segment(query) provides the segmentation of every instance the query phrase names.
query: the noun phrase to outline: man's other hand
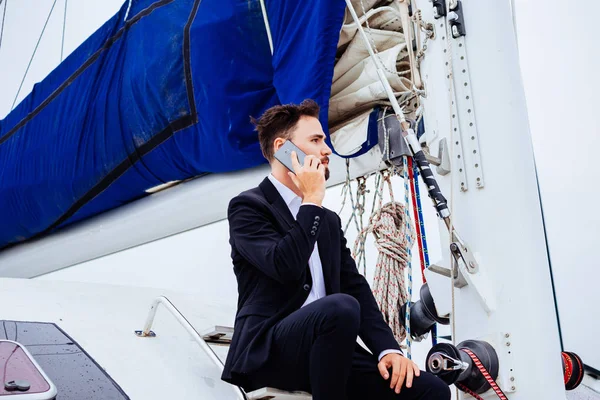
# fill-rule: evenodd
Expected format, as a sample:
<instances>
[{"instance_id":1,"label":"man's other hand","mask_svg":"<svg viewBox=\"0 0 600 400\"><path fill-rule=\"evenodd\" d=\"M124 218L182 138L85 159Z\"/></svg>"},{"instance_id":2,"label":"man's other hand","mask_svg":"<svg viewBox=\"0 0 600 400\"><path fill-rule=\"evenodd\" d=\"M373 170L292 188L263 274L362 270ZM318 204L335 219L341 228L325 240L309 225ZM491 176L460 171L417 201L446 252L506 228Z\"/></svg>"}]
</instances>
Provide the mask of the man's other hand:
<instances>
[{"instance_id":1,"label":"man's other hand","mask_svg":"<svg viewBox=\"0 0 600 400\"><path fill-rule=\"evenodd\" d=\"M396 353L391 353L383 356L378 364L378 368L382 376L385 380L389 379L389 374L388 369L392 369L390 388L395 390L396 393L400 393L404 381L406 380L406 387L409 388L412 386L413 376L420 376L420 370L418 366L408 358Z\"/></svg>"}]
</instances>

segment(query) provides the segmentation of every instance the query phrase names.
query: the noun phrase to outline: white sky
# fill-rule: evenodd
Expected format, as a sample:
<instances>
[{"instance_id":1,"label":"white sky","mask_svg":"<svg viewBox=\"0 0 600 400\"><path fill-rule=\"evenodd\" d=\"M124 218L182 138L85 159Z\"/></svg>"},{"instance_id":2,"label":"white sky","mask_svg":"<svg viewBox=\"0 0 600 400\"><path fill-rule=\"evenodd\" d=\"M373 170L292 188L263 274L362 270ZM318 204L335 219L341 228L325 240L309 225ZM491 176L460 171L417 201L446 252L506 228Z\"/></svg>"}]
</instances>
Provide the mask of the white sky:
<instances>
[{"instance_id":1,"label":"white sky","mask_svg":"<svg viewBox=\"0 0 600 400\"><path fill-rule=\"evenodd\" d=\"M564 337L568 345L578 343L579 349L593 356L596 368L600 368L600 355L590 340L600 332L599 321L591 317L598 314L596 287L599 276L597 256L600 216L593 204L600 193L595 155L600 147L599 107L600 79L600 59L594 26L600 11L600 2L592 0L550 1L514 0L515 5L522 73L527 100L532 135L541 188ZM49 11L54 0L5 0L0 7L0 17L8 5L0 54L0 119L9 113L18 88ZM119 9L123 0L73 0L68 2L65 45L65 57ZM66 0L58 0L17 102L23 99L32 89L34 83L43 79L60 61L63 16ZM507 243L518 238L507 237ZM481 18L494 18L491 14Z\"/></svg>"},{"instance_id":2,"label":"white sky","mask_svg":"<svg viewBox=\"0 0 600 400\"><path fill-rule=\"evenodd\" d=\"M60 63L65 2L67 3L64 50L63 54L65 58L91 34L119 10L124 0L56 0L55 6L18 98L16 104L30 93L35 83L40 81ZM18 89L54 1L55 0L4 0L0 10L2 16L6 4L6 13L4 33L0 50L0 118L4 118L10 111Z\"/></svg>"},{"instance_id":3,"label":"white sky","mask_svg":"<svg viewBox=\"0 0 600 400\"><path fill-rule=\"evenodd\" d=\"M600 352L594 343L600 332L600 322L591 315L598 315L598 245L600 237L600 215L595 208L595 201L600 195L597 156L600 145L599 101L600 85L600 57L598 53L597 37L593 28L600 13L600 2L589 0L576 0L567 2L549 1L515 0L521 69L527 98L529 118L543 202L550 251L565 347L576 348L590 365L600 369ZM516 236L506 240L516 240Z\"/></svg>"}]
</instances>

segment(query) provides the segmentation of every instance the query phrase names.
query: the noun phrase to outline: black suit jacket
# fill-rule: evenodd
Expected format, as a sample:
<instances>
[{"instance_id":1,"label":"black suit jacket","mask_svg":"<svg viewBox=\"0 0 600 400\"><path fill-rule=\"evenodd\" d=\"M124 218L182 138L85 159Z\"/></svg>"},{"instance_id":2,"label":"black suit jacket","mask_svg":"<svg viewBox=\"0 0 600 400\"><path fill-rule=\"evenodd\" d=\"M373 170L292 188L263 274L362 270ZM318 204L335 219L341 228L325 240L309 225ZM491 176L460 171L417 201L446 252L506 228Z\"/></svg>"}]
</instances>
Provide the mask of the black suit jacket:
<instances>
[{"instance_id":1,"label":"black suit jacket","mask_svg":"<svg viewBox=\"0 0 600 400\"><path fill-rule=\"evenodd\" d=\"M295 220L280 194L267 177L258 187L242 193L231 200L228 210L230 233L231 255L238 284L238 309L235 320L234 333L222 376L223 380L243 387L249 385L250 376L266 362L270 352L272 336L270 331L276 323L301 307L308 296L312 283L308 262L317 241L322 264L327 294L344 293L351 295L359 301L361 308L361 318L360 337L375 355L386 349L399 349L398 343L383 318L365 278L359 273L346 243L341 227L341 220L335 212L317 206L305 205L301 207Z\"/></svg>"}]
</instances>

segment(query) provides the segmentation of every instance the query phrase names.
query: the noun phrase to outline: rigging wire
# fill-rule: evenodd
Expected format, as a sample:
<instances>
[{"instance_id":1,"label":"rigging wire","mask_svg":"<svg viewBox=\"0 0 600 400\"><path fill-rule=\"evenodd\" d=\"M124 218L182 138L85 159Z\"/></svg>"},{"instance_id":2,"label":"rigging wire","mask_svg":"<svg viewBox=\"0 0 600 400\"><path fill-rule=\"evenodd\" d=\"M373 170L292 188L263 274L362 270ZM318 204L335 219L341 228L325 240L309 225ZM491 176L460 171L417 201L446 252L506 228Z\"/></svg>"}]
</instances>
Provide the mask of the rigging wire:
<instances>
[{"instance_id":1,"label":"rigging wire","mask_svg":"<svg viewBox=\"0 0 600 400\"><path fill-rule=\"evenodd\" d=\"M21 82L18 90L11 107L11 111L13 110L21 90L24 82L27 76L28 72L36 53L42 38L46 29L47 25L55 7L57 0L54 0L52 7L45 22L44 26L38 40L31 57L24 75Z\"/></svg>"},{"instance_id":2,"label":"rigging wire","mask_svg":"<svg viewBox=\"0 0 600 400\"><path fill-rule=\"evenodd\" d=\"M65 32L66 26L67 10L68 0L65 0L64 14L63 19L62 41L61 46L61 62L63 61L64 57L64 48Z\"/></svg>"},{"instance_id":3,"label":"rigging wire","mask_svg":"<svg viewBox=\"0 0 600 400\"><path fill-rule=\"evenodd\" d=\"M128 16L131 8L132 2L132 0L129 0L128 5L124 18L124 22L127 21Z\"/></svg>"},{"instance_id":4,"label":"rigging wire","mask_svg":"<svg viewBox=\"0 0 600 400\"><path fill-rule=\"evenodd\" d=\"M3 34L5 24L5 20L7 5L8 0L0 0L0 7L4 1L4 8L2 20L2 24L0 30L0 50L2 46Z\"/></svg>"}]
</instances>

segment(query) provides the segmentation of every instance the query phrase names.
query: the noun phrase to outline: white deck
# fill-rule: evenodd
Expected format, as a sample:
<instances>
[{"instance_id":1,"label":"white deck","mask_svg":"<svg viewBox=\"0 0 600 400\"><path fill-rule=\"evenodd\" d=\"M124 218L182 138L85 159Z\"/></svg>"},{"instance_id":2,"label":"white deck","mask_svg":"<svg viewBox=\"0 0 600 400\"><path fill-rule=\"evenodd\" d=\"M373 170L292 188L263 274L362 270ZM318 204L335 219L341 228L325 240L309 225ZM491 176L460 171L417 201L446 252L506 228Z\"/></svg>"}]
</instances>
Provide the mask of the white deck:
<instances>
[{"instance_id":1,"label":"white deck","mask_svg":"<svg viewBox=\"0 0 600 400\"><path fill-rule=\"evenodd\" d=\"M220 380L220 372L188 334L165 309L159 307L152 330L158 335L153 338L139 338L133 332L142 328L151 303L159 295L167 296L199 332L218 324L231 324L235 310L219 301L201 301L197 294L167 291L162 289L138 288L103 284L0 278L0 301L3 319L25 321L54 322L75 340L123 389L131 399L178 399L188 398L229 400L237 399L233 387ZM600 395L583 385L567 395L567 399L599 399ZM226 354L227 347L218 345L212 347L223 361ZM598 384L587 377L585 383L591 386ZM167 386L166 382L177 382L177 385Z\"/></svg>"},{"instance_id":2,"label":"white deck","mask_svg":"<svg viewBox=\"0 0 600 400\"><path fill-rule=\"evenodd\" d=\"M159 295L165 295L174 303L199 332L213 325L232 324L234 311L216 301L207 303L206 299L199 304L197 295L170 292L160 289L141 288L83 283L12 279L2 278L0 282L0 301L3 319L26 321L54 322L75 340L95 359L132 399L177 399L181 398L214 399L235 399L234 387L220 380L220 371L170 314L159 307L153 328L158 336L154 338L139 338L133 332L142 328L152 300ZM223 359L228 348L216 345L217 354Z\"/></svg>"}]
</instances>

